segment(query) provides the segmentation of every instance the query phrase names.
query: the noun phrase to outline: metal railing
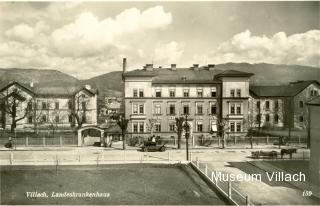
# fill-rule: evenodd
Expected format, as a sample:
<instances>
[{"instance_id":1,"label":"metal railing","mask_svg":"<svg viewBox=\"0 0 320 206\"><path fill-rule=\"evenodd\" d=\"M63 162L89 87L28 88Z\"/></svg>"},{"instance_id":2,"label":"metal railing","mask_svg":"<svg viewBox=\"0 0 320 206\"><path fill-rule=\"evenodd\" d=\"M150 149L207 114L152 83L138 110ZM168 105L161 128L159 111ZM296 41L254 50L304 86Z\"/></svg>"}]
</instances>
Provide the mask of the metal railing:
<instances>
[{"instance_id":1,"label":"metal railing","mask_svg":"<svg viewBox=\"0 0 320 206\"><path fill-rule=\"evenodd\" d=\"M192 166L198 170L206 180L210 183L223 195L232 203L236 205L253 205L251 201L250 200L249 195L245 194L242 193L235 188L230 180L226 181L219 180L219 178L215 178L215 172L214 172L210 169L206 163L202 163L198 161L198 159L191 161Z\"/></svg>"}]
</instances>

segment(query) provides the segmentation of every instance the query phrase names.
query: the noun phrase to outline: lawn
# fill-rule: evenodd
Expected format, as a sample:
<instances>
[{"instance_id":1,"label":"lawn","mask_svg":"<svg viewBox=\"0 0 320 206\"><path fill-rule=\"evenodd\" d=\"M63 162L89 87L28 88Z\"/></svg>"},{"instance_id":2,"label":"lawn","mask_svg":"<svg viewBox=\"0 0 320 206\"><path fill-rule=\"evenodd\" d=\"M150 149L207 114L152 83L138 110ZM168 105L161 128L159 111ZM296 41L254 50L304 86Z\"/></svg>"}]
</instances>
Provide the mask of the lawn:
<instances>
[{"instance_id":1,"label":"lawn","mask_svg":"<svg viewBox=\"0 0 320 206\"><path fill-rule=\"evenodd\" d=\"M105 204L118 205L208 205L224 205L226 204L215 192L211 190L201 178L188 166L184 165L167 165L145 164L131 164L129 165L114 165L92 166L59 166L57 171L55 166L25 166L1 167L1 204L25 204L61 204L80 204L101 205ZM73 192L78 193L92 192L109 193L110 197L98 197L94 198L86 197L51 197L52 192L67 193ZM44 192L49 196L46 198L26 198L26 192L35 192Z\"/></svg>"}]
</instances>

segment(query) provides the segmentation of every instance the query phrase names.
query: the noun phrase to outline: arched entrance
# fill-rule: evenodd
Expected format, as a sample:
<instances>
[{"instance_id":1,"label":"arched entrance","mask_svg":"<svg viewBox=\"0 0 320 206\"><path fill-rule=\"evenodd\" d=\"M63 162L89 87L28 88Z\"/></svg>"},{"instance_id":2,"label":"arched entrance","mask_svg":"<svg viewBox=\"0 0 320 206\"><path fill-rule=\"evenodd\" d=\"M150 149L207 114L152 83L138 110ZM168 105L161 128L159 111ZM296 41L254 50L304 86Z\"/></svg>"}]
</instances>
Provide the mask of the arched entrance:
<instances>
[{"instance_id":1,"label":"arched entrance","mask_svg":"<svg viewBox=\"0 0 320 206\"><path fill-rule=\"evenodd\" d=\"M78 131L78 146L80 147L86 145L93 145L93 143L97 141L98 139L101 144L103 142L104 134L104 129L101 128L97 126L84 126L86 127L79 128ZM100 132L100 136L96 135L92 137L90 135L90 130L96 131ZM84 133L85 131L89 131L85 134ZM93 142L92 144L90 143Z\"/></svg>"}]
</instances>

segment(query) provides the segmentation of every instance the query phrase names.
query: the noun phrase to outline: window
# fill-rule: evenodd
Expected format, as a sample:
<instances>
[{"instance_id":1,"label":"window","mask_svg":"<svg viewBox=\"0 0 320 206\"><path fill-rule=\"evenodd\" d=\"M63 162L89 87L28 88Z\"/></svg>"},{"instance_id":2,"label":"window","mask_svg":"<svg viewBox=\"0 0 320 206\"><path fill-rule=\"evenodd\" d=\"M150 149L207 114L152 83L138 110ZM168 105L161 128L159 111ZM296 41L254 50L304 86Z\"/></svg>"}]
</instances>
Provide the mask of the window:
<instances>
[{"instance_id":1,"label":"window","mask_svg":"<svg viewBox=\"0 0 320 206\"><path fill-rule=\"evenodd\" d=\"M139 89L139 97L144 97L144 93L143 89Z\"/></svg>"},{"instance_id":2,"label":"window","mask_svg":"<svg viewBox=\"0 0 320 206\"><path fill-rule=\"evenodd\" d=\"M27 107L27 108L29 111L32 110L32 102L28 102Z\"/></svg>"},{"instance_id":3,"label":"window","mask_svg":"<svg viewBox=\"0 0 320 206\"><path fill-rule=\"evenodd\" d=\"M133 106L133 114L138 114L138 106L139 105L135 104Z\"/></svg>"},{"instance_id":4,"label":"window","mask_svg":"<svg viewBox=\"0 0 320 206\"><path fill-rule=\"evenodd\" d=\"M175 124L173 123L169 125L169 130L170 132L174 132L175 130Z\"/></svg>"},{"instance_id":5,"label":"window","mask_svg":"<svg viewBox=\"0 0 320 206\"><path fill-rule=\"evenodd\" d=\"M211 104L211 109L210 114L215 115L217 110L216 104Z\"/></svg>"},{"instance_id":6,"label":"window","mask_svg":"<svg viewBox=\"0 0 320 206\"><path fill-rule=\"evenodd\" d=\"M278 124L279 120L279 118L278 114L275 114L274 117L274 123L277 124Z\"/></svg>"},{"instance_id":7,"label":"window","mask_svg":"<svg viewBox=\"0 0 320 206\"><path fill-rule=\"evenodd\" d=\"M143 133L144 131L144 122L133 122L132 127L132 132L136 133L140 133L138 132Z\"/></svg>"},{"instance_id":8,"label":"window","mask_svg":"<svg viewBox=\"0 0 320 206\"><path fill-rule=\"evenodd\" d=\"M175 105L174 104L170 104L169 109L169 114L171 115L175 115Z\"/></svg>"},{"instance_id":9,"label":"window","mask_svg":"<svg viewBox=\"0 0 320 206\"><path fill-rule=\"evenodd\" d=\"M161 89L156 89L156 97L161 97Z\"/></svg>"},{"instance_id":10,"label":"window","mask_svg":"<svg viewBox=\"0 0 320 206\"><path fill-rule=\"evenodd\" d=\"M81 107L84 111L86 108L86 102L81 102Z\"/></svg>"},{"instance_id":11,"label":"window","mask_svg":"<svg viewBox=\"0 0 320 206\"><path fill-rule=\"evenodd\" d=\"M241 114L241 103L237 103L237 104L234 103L230 105L230 114Z\"/></svg>"},{"instance_id":12,"label":"window","mask_svg":"<svg viewBox=\"0 0 320 206\"><path fill-rule=\"evenodd\" d=\"M157 132L161 132L161 125L162 124L158 123L156 124L155 125L155 131Z\"/></svg>"},{"instance_id":13,"label":"window","mask_svg":"<svg viewBox=\"0 0 320 206\"><path fill-rule=\"evenodd\" d=\"M133 132L136 132L137 134L138 130L138 123L133 123Z\"/></svg>"},{"instance_id":14,"label":"window","mask_svg":"<svg viewBox=\"0 0 320 206\"><path fill-rule=\"evenodd\" d=\"M137 89L133 89L133 97L138 97L138 90Z\"/></svg>"},{"instance_id":15,"label":"window","mask_svg":"<svg viewBox=\"0 0 320 206\"><path fill-rule=\"evenodd\" d=\"M311 90L310 92L310 96L317 96L318 94L317 90Z\"/></svg>"},{"instance_id":16,"label":"window","mask_svg":"<svg viewBox=\"0 0 320 206\"><path fill-rule=\"evenodd\" d=\"M260 101L257 101L257 105L256 103L257 107L257 109L261 110L260 109Z\"/></svg>"},{"instance_id":17,"label":"window","mask_svg":"<svg viewBox=\"0 0 320 206\"><path fill-rule=\"evenodd\" d=\"M268 101L266 101L265 105L267 110L271 109L270 108L270 102Z\"/></svg>"},{"instance_id":18,"label":"window","mask_svg":"<svg viewBox=\"0 0 320 206\"><path fill-rule=\"evenodd\" d=\"M230 130L231 132L235 132L235 123L234 122L230 122Z\"/></svg>"},{"instance_id":19,"label":"window","mask_svg":"<svg viewBox=\"0 0 320 206\"><path fill-rule=\"evenodd\" d=\"M231 104L230 109L230 114L235 114L235 104Z\"/></svg>"},{"instance_id":20,"label":"window","mask_svg":"<svg viewBox=\"0 0 320 206\"><path fill-rule=\"evenodd\" d=\"M59 123L59 115L56 115L55 118L55 122L58 123Z\"/></svg>"},{"instance_id":21,"label":"window","mask_svg":"<svg viewBox=\"0 0 320 206\"><path fill-rule=\"evenodd\" d=\"M304 107L304 102L303 101L299 101L299 107L302 108Z\"/></svg>"},{"instance_id":22,"label":"window","mask_svg":"<svg viewBox=\"0 0 320 206\"><path fill-rule=\"evenodd\" d=\"M43 123L44 122L47 122L47 116L45 115L43 115L41 119Z\"/></svg>"},{"instance_id":23,"label":"window","mask_svg":"<svg viewBox=\"0 0 320 206\"><path fill-rule=\"evenodd\" d=\"M237 97L241 97L241 89L237 89Z\"/></svg>"},{"instance_id":24,"label":"window","mask_svg":"<svg viewBox=\"0 0 320 206\"><path fill-rule=\"evenodd\" d=\"M59 109L59 102L55 102L55 109Z\"/></svg>"},{"instance_id":25,"label":"window","mask_svg":"<svg viewBox=\"0 0 320 206\"><path fill-rule=\"evenodd\" d=\"M202 132L203 130L203 126L202 122L197 122L197 130L198 132Z\"/></svg>"},{"instance_id":26,"label":"window","mask_svg":"<svg viewBox=\"0 0 320 206\"><path fill-rule=\"evenodd\" d=\"M197 106L197 114L202 115L203 113L203 105L199 104Z\"/></svg>"},{"instance_id":27,"label":"window","mask_svg":"<svg viewBox=\"0 0 320 206\"><path fill-rule=\"evenodd\" d=\"M269 122L270 120L270 115L268 114L265 115L266 122Z\"/></svg>"},{"instance_id":28,"label":"window","mask_svg":"<svg viewBox=\"0 0 320 206\"><path fill-rule=\"evenodd\" d=\"M42 102L42 109L47 109L47 103L46 102Z\"/></svg>"},{"instance_id":29,"label":"window","mask_svg":"<svg viewBox=\"0 0 320 206\"><path fill-rule=\"evenodd\" d=\"M34 117L30 116L28 118L28 123L31 124L33 123L33 118Z\"/></svg>"},{"instance_id":30,"label":"window","mask_svg":"<svg viewBox=\"0 0 320 206\"><path fill-rule=\"evenodd\" d=\"M142 132L140 133L144 132L144 123L143 122L139 124L139 132Z\"/></svg>"},{"instance_id":31,"label":"window","mask_svg":"<svg viewBox=\"0 0 320 206\"><path fill-rule=\"evenodd\" d=\"M183 114L189 114L189 105L183 105Z\"/></svg>"},{"instance_id":32,"label":"window","mask_svg":"<svg viewBox=\"0 0 320 206\"><path fill-rule=\"evenodd\" d=\"M83 123L87 123L87 116L85 115L82 117Z\"/></svg>"},{"instance_id":33,"label":"window","mask_svg":"<svg viewBox=\"0 0 320 206\"><path fill-rule=\"evenodd\" d=\"M144 104L139 104L135 103L134 105L133 103L133 114L144 114Z\"/></svg>"},{"instance_id":34,"label":"window","mask_svg":"<svg viewBox=\"0 0 320 206\"><path fill-rule=\"evenodd\" d=\"M235 90L233 89L230 90L230 95L231 97L235 97Z\"/></svg>"},{"instance_id":35,"label":"window","mask_svg":"<svg viewBox=\"0 0 320 206\"><path fill-rule=\"evenodd\" d=\"M183 97L189 97L189 89L184 89L183 92Z\"/></svg>"},{"instance_id":36,"label":"window","mask_svg":"<svg viewBox=\"0 0 320 206\"><path fill-rule=\"evenodd\" d=\"M303 116L299 116L299 121L302 122L304 121L304 117Z\"/></svg>"},{"instance_id":37,"label":"window","mask_svg":"<svg viewBox=\"0 0 320 206\"><path fill-rule=\"evenodd\" d=\"M161 114L161 105L159 104L155 104L154 108L155 114Z\"/></svg>"},{"instance_id":38,"label":"window","mask_svg":"<svg viewBox=\"0 0 320 206\"><path fill-rule=\"evenodd\" d=\"M139 106L139 112L140 114L144 114L144 106L145 105L141 104Z\"/></svg>"},{"instance_id":39,"label":"window","mask_svg":"<svg viewBox=\"0 0 320 206\"><path fill-rule=\"evenodd\" d=\"M236 125L236 131L241 132L241 122L237 122Z\"/></svg>"},{"instance_id":40,"label":"window","mask_svg":"<svg viewBox=\"0 0 320 206\"><path fill-rule=\"evenodd\" d=\"M237 114L241 114L241 104L237 104L236 107L236 112Z\"/></svg>"},{"instance_id":41,"label":"window","mask_svg":"<svg viewBox=\"0 0 320 206\"><path fill-rule=\"evenodd\" d=\"M216 90L217 89L213 88L211 90L211 97L216 97L217 93L216 94Z\"/></svg>"},{"instance_id":42,"label":"window","mask_svg":"<svg viewBox=\"0 0 320 206\"><path fill-rule=\"evenodd\" d=\"M275 110L278 110L279 108L279 104L278 100L274 100L276 101L273 103L275 103L274 106Z\"/></svg>"},{"instance_id":43,"label":"window","mask_svg":"<svg viewBox=\"0 0 320 206\"><path fill-rule=\"evenodd\" d=\"M175 89L170 89L169 92L170 97L175 97Z\"/></svg>"},{"instance_id":44,"label":"window","mask_svg":"<svg viewBox=\"0 0 320 206\"><path fill-rule=\"evenodd\" d=\"M203 97L203 89L197 89L197 97Z\"/></svg>"}]
</instances>

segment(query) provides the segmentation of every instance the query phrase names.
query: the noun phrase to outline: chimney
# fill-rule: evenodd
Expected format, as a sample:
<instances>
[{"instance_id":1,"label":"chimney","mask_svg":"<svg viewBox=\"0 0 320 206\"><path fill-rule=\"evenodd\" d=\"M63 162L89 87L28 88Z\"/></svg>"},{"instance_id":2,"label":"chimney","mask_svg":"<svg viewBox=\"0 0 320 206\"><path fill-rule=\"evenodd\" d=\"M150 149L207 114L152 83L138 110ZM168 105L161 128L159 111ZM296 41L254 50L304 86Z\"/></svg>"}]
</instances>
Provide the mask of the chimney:
<instances>
[{"instance_id":1,"label":"chimney","mask_svg":"<svg viewBox=\"0 0 320 206\"><path fill-rule=\"evenodd\" d=\"M145 68L147 71L152 71L153 69L153 64L147 64L146 63Z\"/></svg>"},{"instance_id":2,"label":"chimney","mask_svg":"<svg viewBox=\"0 0 320 206\"><path fill-rule=\"evenodd\" d=\"M193 64L193 67L194 71L199 71L199 64Z\"/></svg>"},{"instance_id":3,"label":"chimney","mask_svg":"<svg viewBox=\"0 0 320 206\"><path fill-rule=\"evenodd\" d=\"M176 64L171 64L171 70L174 71L176 70Z\"/></svg>"},{"instance_id":4,"label":"chimney","mask_svg":"<svg viewBox=\"0 0 320 206\"><path fill-rule=\"evenodd\" d=\"M213 71L215 66L214 64L208 64L208 69L209 71Z\"/></svg>"},{"instance_id":5,"label":"chimney","mask_svg":"<svg viewBox=\"0 0 320 206\"><path fill-rule=\"evenodd\" d=\"M30 87L33 88L34 86L34 82L30 82Z\"/></svg>"},{"instance_id":6,"label":"chimney","mask_svg":"<svg viewBox=\"0 0 320 206\"><path fill-rule=\"evenodd\" d=\"M123 58L123 73L126 73L127 65L127 63L126 58Z\"/></svg>"}]
</instances>

